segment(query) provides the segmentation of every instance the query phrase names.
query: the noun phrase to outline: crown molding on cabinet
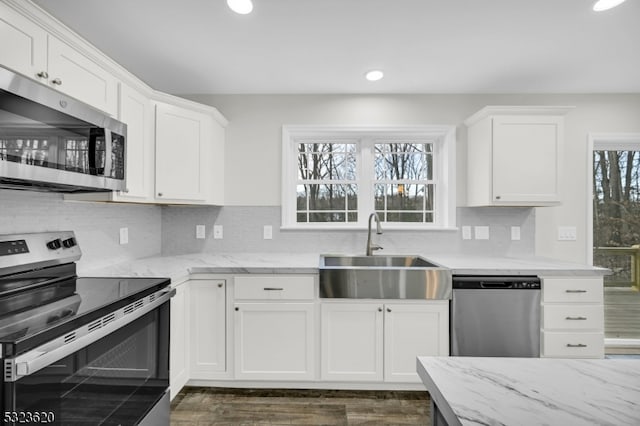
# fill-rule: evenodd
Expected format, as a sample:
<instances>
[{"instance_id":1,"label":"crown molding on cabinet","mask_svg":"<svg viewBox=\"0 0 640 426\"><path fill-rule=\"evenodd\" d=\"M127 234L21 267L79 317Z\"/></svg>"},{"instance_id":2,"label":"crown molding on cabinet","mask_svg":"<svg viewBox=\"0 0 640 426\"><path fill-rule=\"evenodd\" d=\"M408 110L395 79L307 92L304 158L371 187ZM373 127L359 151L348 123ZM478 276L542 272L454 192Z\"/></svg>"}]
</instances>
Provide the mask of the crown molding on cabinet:
<instances>
[{"instance_id":1,"label":"crown molding on cabinet","mask_svg":"<svg viewBox=\"0 0 640 426\"><path fill-rule=\"evenodd\" d=\"M576 107L572 106L486 106L474 114L467 118L464 122L465 126L470 126L489 116L498 115L507 115L511 116L518 115L564 115Z\"/></svg>"}]
</instances>

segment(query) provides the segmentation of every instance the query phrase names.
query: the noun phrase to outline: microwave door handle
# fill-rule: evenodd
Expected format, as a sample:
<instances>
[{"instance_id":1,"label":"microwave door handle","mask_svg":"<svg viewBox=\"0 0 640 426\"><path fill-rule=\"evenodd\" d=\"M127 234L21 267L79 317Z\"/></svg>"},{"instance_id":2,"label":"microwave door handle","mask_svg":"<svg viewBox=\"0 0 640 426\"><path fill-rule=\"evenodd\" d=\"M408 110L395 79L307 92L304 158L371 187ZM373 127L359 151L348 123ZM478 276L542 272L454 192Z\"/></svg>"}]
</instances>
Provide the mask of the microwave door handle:
<instances>
[{"instance_id":1,"label":"microwave door handle","mask_svg":"<svg viewBox=\"0 0 640 426\"><path fill-rule=\"evenodd\" d=\"M152 311L164 303L168 302L176 293L176 289L170 289L156 293L158 296L155 300L142 307L122 316L100 328L78 338L69 343L60 343L57 339L49 344L45 344L21 355L14 358L5 359L5 381L9 382L13 382L32 374L50 365L55 362L72 354L84 348ZM124 311L122 307L117 313Z\"/></svg>"},{"instance_id":2,"label":"microwave door handle","mask_svg":"<svg viewBox=\"0 0 640 426\"><path fill-rule=\"evenodd\" d=\"M112 138L112 134L111 130L104 128L105 142L105 158L104 177L113 177L114 175L112 168L112 153L113 147Z\"/></svg>"}]
</instances>

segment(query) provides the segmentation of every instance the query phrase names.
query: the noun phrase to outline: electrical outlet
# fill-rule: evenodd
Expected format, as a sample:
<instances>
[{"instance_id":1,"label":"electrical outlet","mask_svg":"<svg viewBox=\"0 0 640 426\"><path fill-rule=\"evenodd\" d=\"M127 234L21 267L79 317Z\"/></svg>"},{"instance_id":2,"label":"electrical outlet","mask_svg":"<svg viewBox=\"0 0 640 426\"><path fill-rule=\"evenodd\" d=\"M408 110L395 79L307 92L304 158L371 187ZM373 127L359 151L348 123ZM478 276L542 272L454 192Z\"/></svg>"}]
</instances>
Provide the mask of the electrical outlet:
<instances>
[{"instance_id":1,"label":"electrical outlet","mask_svg":"<svg viewBox=\"0 0 640 426\"><path fill-rule=\"evenodd\" d=\"M513 241L517 241L521 239L521 231L519 226L512 226L511 229L511 240Z\"/></svg>"},{"instance_id":2,"label":"electrical outlet","mask_svg":"<svg viewBox=\"0 0 640 426\"><path fill-rule=\"evenodd\" d=\"M221 225L214 225L213 232L213 238L216 239L223 239L223 226Z\"/></svg>"},{"instance_id":3,"label":"electrical outlet","mask_svg":"<svg viewBox=\"0 0 640 426\"><path fill-rule=\"evenodd\" d=\"M128 244L129 238L128 232L128 228L126 227L124 227L119 229L119 244L123 245Z\"/></svg>"},{"instance_id":4,"label":"electrical outlet","mask_svg":"<svg viewBox=\"0 0 640 426\"><path fill-rule=\"evenodd\" d=\"M577 228L573 226L559 226L558 229L558 241L576 241L577 239Z\"/></svg>"},{"instance_id":5,"label":"electrical outlet","mask_svg":"<svg viewBox=\"0 0 640 426\"><path fill-rule=\"evenodd\" d=\"M489 227L487 226L475 226L474 230L475 232L475 239L478 240L488 240L489 238Z\"/></svg>"},{"instance_id":6,"label":"electrical outlet","mask_svg":"<svg viewBox=\"0 0 640 426\"><path fill-rule=\"evenodd\" d=\"M205 239L206 235L206 229L205 225L196 225L196 239Z\"/></svg>"},{"instance_id":7,"label":"electrical outlet","mask_svg":"<svg viewBox=\"0 0 640 426\"><path fill-rule=\"evenodd\" d=\"M265 225L263 228L263 238L266 239L272 239L273 237L273 229L271 225Z\"/></svg>"},{"instance_id":8,"label":"electrical outlet","mask_svg":"<svg viewBox=\"0 0 640 426\"><path fill-rule=\"evenodd\" d=\"M471 226L462 226L462 239L465 240L470 240L472 239L471 230Z\"/></svg>"}]
</instances>

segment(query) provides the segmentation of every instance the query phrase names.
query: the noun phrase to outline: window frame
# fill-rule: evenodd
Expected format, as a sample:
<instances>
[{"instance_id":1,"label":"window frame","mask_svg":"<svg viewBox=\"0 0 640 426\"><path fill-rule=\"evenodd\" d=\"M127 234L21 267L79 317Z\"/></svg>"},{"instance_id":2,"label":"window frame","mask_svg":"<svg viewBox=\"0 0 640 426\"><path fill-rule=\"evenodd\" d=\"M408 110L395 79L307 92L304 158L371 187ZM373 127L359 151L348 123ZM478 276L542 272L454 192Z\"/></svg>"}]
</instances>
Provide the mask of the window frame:
<instances>
[{"instance_id":1,"label":"window frame","mask_svg":"<svg viewBox=\"0 0 640 426\"><path fill-rule=\"evenodd\" d=\"M390 140L423 142L428 141L433 143L433 160L434 174L432 179L435 183L435 206L433 223L401 222L383 222L385 229L410 230L456 230L456 126L441 125L369 127L284 125L282 132L281 229L308 230L357 230L366 229L369 214L374 211L375 204L374 195L375 172L373 165L375 142L383 138ZM301 139L333 139L341 141L354 140L356 145L357 178L355 182L358 186L358 222L334 222L300 223L296 222L296 186L298 182L298 144Z\"/></svg>"}]
</instances>

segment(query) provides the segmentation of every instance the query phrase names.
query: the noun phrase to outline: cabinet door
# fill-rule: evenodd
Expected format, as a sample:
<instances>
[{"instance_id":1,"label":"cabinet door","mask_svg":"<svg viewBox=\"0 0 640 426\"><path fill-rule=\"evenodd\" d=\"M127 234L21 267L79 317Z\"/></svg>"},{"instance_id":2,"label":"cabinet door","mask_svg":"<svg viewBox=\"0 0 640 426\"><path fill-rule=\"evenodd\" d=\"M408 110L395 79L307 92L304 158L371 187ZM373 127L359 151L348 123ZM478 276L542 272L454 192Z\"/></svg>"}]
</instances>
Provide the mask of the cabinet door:
<instances>
[{"instance_id":1,"label":"cabinet door","mask_svg":"<svg viewBox=\"0 0 640 426\"><path fill-rule=\"evenodd\" d=\"M378 304L362 303L322 303L321 308L321 379L334 381L383 381L383 308L382 303Z\"/></svg>"},{"instance_id":2,"label":"cabinet door","mask_svg":"<svg viewBox=\"0 0 640 426\"><path fill-rule=\"evenodd\" d=\"M315 349L314 330L314 303L279 303L267 302L265 303L235 303L234 330L235 349L234 353L235 375L236 379L303 380L314 380L314 353Z\"/></svg>"},{"instance_id":3,"label":"cabinet door","mask_svg":"<svg viewBox=\"0 0 640 426\"><path fill-rule=\"evenodd\" d=\"M55 88L98 109L105 111L115 117L117 113L118 80L101 66L70 46L50 35L48 39L48 70L50 86Z\"/></svg>"},{"instance_id":4,"label":"cabinet door","mask_svg":"<svg viewBox=\"0 0 640 426\"><path fill-rule=\"evenodd\" d=\"M421 382L416 372L416 356L449 356L449 310L448 301L435 301L422 304L385 304L384 331L384 380L392 382Z\"/></svg>"},{"instance_id":5,"label":"cabinet door","mask_svg":"<svg viewBox=\"0 0 640 426\"><path fill-rule=\"evenodd\" d=\"M194 280L190 283L190 302L188 306L190 318L191 379L208 379L215 378L217 373L224 372L226 368L226 285L224 280Z\"/></svg>"},{"instance_id":6,"label":"cabinet door","mask_svg":"<svg viewBox=\"0 0 640 426\"><path fill-rule=\"evenodd\" d=\"M47 82L44 74L38 75L47 71L47 35L46 31L4 4L0 3L0 64L24 75Z\"/></svg>"},{"instance_id":7,"label":"cabinet door","mask_svg":"<svg viewBox=\"0 0 640 426\"><path fill-rule=\"evenodd\" d=\"M188 282L176 287L176 295L171 299L170 306L171 311L170 324L170 396L172 400L187 382L189 378L189 351L187 303L189 299L188 288Z\"/></svg>"},{"instance_id":8,"label":"cabinet door","mask_svg":"<svg viewBox=\"0 0 640 426\"><path fill-rule=\"evenodd\" d=\"M156 197L160 200L182 200L205 201L205 184L203 174L206 158L203 151L205 142L203 125L206 118L201 114L179 107L158 102L156 110Z\"/></svg>"},{"instance_id":9,"label":"cabinet door","mask_svg":"<svg viewBox=\"0 0 640 426\"><path fill-rule=\"evenodd\" d=\"M118 195L118 200L127 200L140 201L151 200L154 188L153 181L154 176L153 169L153 112L150 99L141 93L125 85L121 85L120 98L120 120L127 125L126 156L126 190Z\"/></svg>"},{"instance_id":10,"label":"cabinet door","mask_svg":"<svg viewBox=\"0 0 640 426\"><path fill-rule=\"evenodd\" d=\"M493 201L498 204L503 203L533 203L537 202L548 203L559 201L559 160L562 136L562 117L546 116L518 116L508 117L493 117L492 127L493 137L492 143L493 161Z\"/></svg>"}]
</instances>

